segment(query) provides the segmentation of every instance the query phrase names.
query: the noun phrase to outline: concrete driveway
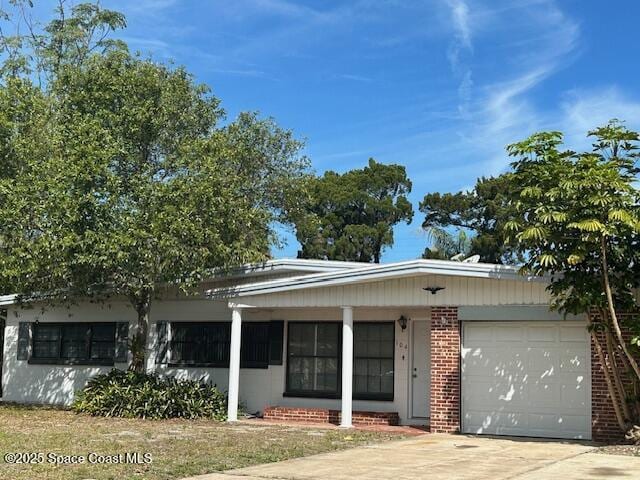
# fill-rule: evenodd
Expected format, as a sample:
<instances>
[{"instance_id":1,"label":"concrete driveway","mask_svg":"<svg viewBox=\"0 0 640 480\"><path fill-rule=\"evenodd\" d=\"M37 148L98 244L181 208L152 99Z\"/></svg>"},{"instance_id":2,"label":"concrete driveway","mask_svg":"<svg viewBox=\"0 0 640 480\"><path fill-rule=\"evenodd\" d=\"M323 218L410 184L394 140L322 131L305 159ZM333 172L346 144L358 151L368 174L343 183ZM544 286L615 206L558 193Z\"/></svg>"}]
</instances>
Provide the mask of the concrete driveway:
<instances>
[{"instance_id":1,"label":"concrete driveway","mask_svg":"<svg viewBox=\"0 0 640 480\"><path fill-rule=\"evenodd\" d=\"M640 458L635 457L595 454L591 445L571 442L510 438L494 438L451 435L428 434L414 438L269 464L250 467L217 474L194 477L200 480L241 480L270 479L305 480L318 479L407 480L414 479L447 480L469 479L478 480L556 480L621 479L640 479Z\"/></svg>"}]
</instances>

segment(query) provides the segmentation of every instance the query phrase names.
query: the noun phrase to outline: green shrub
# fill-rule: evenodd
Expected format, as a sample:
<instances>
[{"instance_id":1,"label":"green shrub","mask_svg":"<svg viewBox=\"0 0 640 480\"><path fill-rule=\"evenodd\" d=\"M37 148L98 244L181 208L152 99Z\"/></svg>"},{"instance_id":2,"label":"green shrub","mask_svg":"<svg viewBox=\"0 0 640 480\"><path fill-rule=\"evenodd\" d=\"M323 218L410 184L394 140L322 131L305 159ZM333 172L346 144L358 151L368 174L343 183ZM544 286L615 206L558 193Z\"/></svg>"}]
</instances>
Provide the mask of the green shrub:
<instances>
[{"instance_id":1,"label":"green shrub","mask_svg":"<svg viewBox=\"0 0 640 480\"><path fill-rule=\"evenodd\" d=\"M201 381L181 380L171 377L164 378L154 374L145 374L114 369L107 374L98 375L90 380L84 389L77 392L72 408L79 413L87 413L95 416L158 419L173 418L209 418L221 421L226 419L227 402L225 395L214 386Z\"/></svg>"}]
</instances>

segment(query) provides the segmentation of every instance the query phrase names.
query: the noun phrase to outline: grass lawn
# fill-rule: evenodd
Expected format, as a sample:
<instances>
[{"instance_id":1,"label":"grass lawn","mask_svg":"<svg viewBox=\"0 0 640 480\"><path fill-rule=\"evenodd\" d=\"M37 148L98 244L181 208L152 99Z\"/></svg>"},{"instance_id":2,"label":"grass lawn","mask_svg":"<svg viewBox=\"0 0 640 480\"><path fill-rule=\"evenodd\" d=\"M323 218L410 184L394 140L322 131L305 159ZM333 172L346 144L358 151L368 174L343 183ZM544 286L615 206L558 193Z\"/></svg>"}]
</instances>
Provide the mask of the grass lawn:
<instances>
[{"instance_id":1,"label":"grass lawn","mask_svg":"<svg viewBox=\"0 0 640 480\"><path fill-rule=\"evenodd\" d=\"M223 424L210 421L165 420L159 421L98 418L76 414L64 410L6 405L0 405L0 479L22 480L111 479L172 479L304 456L399 438L395 434L259 424ZM88 456L89 452L104 455L125 454L129 452L148 453L153 457L150 464L108 464L56 465L48 463L47 453ZM27 465L7 464L3 458L5 453L38 452L45 454L45 463Z\"/></svg>"}]
</instances>

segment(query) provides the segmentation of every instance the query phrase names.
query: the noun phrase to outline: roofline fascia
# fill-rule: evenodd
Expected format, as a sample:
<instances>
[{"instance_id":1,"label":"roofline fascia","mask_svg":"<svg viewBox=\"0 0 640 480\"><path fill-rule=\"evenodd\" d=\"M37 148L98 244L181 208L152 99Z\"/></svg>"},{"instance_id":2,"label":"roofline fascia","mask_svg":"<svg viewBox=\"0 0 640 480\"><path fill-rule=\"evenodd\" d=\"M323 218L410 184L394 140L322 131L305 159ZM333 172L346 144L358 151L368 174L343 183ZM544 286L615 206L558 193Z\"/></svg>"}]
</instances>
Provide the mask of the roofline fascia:
<instances>
[{"instance_id":1,"label":"roofline fascia","mask_svg":"<svg viewBox=\"0 0 640 480\"><path fill-rule=\"evenodd\" d=\"M217 293L227 292L231 296L240 297L273 293L319 287L336 286L345 284L356 283L359 279L372 281L381 280L391 277L399 277L413 274L417 275L424 274L461 276L475 278L522 280L528 281L547 282L549 277L529 276L522 275L517 267L488 264L471 264L459 262L435 261L418 260L384 265L377 264L361 268L303 276L254 283L226 289L212 289L206 292L206 296L213 296Z\"/></svg>"}]
</instances>

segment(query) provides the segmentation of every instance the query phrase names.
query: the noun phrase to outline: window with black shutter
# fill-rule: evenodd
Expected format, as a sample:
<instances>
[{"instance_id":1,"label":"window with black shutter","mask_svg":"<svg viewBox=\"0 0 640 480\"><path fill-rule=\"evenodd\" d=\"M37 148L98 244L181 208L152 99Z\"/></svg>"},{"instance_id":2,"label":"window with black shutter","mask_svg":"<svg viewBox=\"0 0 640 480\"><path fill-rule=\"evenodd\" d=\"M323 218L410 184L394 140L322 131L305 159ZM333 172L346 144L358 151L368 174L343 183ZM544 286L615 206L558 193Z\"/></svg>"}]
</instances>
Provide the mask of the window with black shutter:
<instances>
[{"instance_id":1,"label":"window with black shutter","mask_svg":"<svg viewBox=\"0 0 640 480\"><path fill-rule=\"evenodd\" d=\"M177 365L215 367L228 367L230 351L230 334L231 326L229 322L199 322L193 323L173 322L171 326L171 354L170 363Z\"/></svg>"},{"instance_id":2,"label":"window with black shutter","mask_svg":"<svg viewBox=\"0 0 640 480\"><path fill-rule=\"evenodd\" d=\"M37 323L32 326L33 330L32 353L30 363L41 364L80 365L84 364L91 365L113 365L115 352L115 323L65 323L61 324L47 323Z\"/></svg>"},{"instance_id":3,"label":"window with black shutter","mask_svg":"<svg viewBox=\"0 0 640 480\"><path fill-rule=\"evenodd\" d=\"M189 367L220 367L225 368L229 367L231 323L227 322L172 322L171 327L171 355L170 364ZM268 368L270 353L270 335L269 322L246 322L242 324L241 341L241 368Z\"/></svg>"}]
</instances>

